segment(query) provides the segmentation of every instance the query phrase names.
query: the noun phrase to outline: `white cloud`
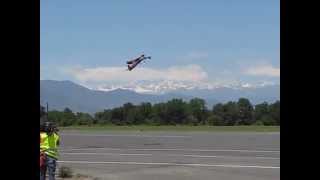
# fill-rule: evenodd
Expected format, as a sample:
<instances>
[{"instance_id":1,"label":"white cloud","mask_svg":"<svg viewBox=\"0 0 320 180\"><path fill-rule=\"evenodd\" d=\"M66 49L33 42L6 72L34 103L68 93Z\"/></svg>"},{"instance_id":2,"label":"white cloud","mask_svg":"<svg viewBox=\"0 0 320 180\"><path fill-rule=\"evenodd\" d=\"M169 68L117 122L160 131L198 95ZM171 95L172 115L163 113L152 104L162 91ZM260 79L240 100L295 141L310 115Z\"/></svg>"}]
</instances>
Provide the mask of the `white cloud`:
<instances>
[{"instance_id":1,"label":"white cloud","mask_svg":"<svg viewBox=\"0 0 320 180\"><path fill-rule=\"evenodd\" d=\"M265 65L260 65L255 67L251 67L244 70L244 73L248 75L257 76L263 76L276 77L280 77L280 68L273 67L272 65L267 65L267 64Z\"/></svg>"},{"instance_id":2,"label":"white cloud","mask_svg":"<svg viewBox=\"0 0 320 180\"><path fill-rule=\"evenodd\" d=\"M78 80L84 82L99 82L118 81L123 82L139 80L166 80L189 81L202 81L207 79L208 77L207 73L203 70L201 66L192 64L191 65L170 67L165 69L156 69L139 67L131 71L126 71L125 67L108 67L86 68L80 68L80 67L68 69L68 73Z\"/></svg>"}]
</instances>

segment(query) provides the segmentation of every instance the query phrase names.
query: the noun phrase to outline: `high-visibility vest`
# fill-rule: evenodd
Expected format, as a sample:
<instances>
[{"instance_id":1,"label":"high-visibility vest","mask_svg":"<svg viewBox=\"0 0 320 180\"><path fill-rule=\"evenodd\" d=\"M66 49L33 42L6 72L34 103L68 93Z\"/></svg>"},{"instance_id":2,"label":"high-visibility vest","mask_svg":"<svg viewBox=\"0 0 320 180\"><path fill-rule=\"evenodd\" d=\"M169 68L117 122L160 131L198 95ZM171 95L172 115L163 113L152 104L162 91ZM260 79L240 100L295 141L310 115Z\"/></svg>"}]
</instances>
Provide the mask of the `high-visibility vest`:
<instances>
[{"instance_id":1,"label":"high-visibility vest","mask_svg":"<svg viewBox=\"0 0 320 180\"><path fill-rule=\"evenodd\" d=\"M45 153L47 155L53 158L58 159L58 146L59 136L55 133L51 133L53 134L49 136L47 133L43 132L44 133L40 133L40 151Z\"/></svg>"}]
</instances>

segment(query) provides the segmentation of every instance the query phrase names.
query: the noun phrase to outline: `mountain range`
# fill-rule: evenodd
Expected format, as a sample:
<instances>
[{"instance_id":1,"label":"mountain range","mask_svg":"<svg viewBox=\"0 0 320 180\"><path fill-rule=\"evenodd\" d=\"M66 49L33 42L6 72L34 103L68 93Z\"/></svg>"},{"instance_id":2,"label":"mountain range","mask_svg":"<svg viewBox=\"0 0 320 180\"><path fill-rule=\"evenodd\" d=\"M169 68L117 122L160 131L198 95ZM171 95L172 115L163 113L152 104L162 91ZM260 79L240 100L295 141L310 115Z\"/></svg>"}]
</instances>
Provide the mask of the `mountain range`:
<instances>
[{"instance_id":1,"label":"mountain range","mask_svg":"<svg viewBox=\"0 0 320 180\"><path fill-rule=\"evenodd\" d=\"M190 84L182 82L139 82L135 84L130 84L126 86L102 86L96 89L90 89L70 81L40 80L40 94L41 104L44 105L48 101L50 110L62 110L67 107L76 112L85 112L92 113L104 110L110 108L119 107L125 103L130 102L134 104L138 104L142 102L149 102L153 103L164 102L174 98L180 98L187 101L195 97L198 97L206 100L208 108L210 108L215 104L221 102L236 101L241 97L247 98L254 104L265 102L273 102L280 99L280 85L266 85L256 86L242 85L230 87L223 86L217 87L213 87L207 84Z\"/></svg>"}]
</instances>

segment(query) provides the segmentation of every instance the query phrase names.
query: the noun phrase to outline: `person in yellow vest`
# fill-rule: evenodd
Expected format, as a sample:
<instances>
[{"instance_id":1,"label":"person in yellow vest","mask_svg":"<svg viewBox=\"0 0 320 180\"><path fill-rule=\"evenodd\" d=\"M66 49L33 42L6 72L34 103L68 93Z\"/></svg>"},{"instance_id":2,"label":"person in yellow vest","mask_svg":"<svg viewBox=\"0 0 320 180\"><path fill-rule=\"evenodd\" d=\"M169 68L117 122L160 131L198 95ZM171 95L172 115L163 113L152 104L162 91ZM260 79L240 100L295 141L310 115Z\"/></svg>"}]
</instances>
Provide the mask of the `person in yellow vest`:
<instances>
[{"instance_id":1,"label":"person in yellow vest","mask_svg":"<svg viewBox=\"0 0 320 180\"><path fill-rule=\"evenodd\" d=\"M60 138L53 123L49 122L45 122L44 124L40 125L40 180L45 180L46 178L46 172L48 171L49 180L55 180L56 162L58 158L58 147L60 143Z\"/></svg>"}]
</instances>

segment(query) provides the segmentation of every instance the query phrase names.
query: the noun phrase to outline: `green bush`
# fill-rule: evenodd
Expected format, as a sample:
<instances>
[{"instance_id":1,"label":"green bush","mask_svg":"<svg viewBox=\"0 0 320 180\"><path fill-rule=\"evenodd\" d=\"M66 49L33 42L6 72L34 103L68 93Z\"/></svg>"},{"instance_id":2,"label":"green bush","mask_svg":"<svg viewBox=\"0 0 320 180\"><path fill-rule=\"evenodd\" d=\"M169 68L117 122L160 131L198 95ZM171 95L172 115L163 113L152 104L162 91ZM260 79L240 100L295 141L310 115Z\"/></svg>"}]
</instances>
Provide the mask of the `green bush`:
<instances>
[{"instance_id":1,"label":"green bush","mask_svg":"<svg viewBox=\"0 0 320 180\"><path fill-rule=\"evenodd\" d=\"M257 121L251 125L258 126L263 126L265 124L260 120Z\"/></svg>"},{"instance_id":2,"label":"green bush","mask_svg":"<svg viewBox=\"0 0 320 180\"><path fill-rule=\"evenodd\" d=\"M269 116L266 115L262 117L261 120L263 123L263 124L268 126L269 125L276 125L276 120Z\"/></svg>"},{"instance_id":3,"label":"green bush","mask_svg":"<svg viewBox=\"0 0 320 180\"><path fill-rule=\"evenodd\" d=\"M223 120L220 116L214 115L210 115L207 120L208 124L214 126L220 126L225 124L223 124Z\"/></svg>"},{"instance_id":4,"label":"green bush","mask_svg":"<svg viewBox=\"0 0 320 180\"><path fill-rule=\"evenodd\" d=\"M195 126L198 125L198 119L192 115L189 115L186 119L184 123L185 124L191 125Z\"/></svg>"}]
</instances>

